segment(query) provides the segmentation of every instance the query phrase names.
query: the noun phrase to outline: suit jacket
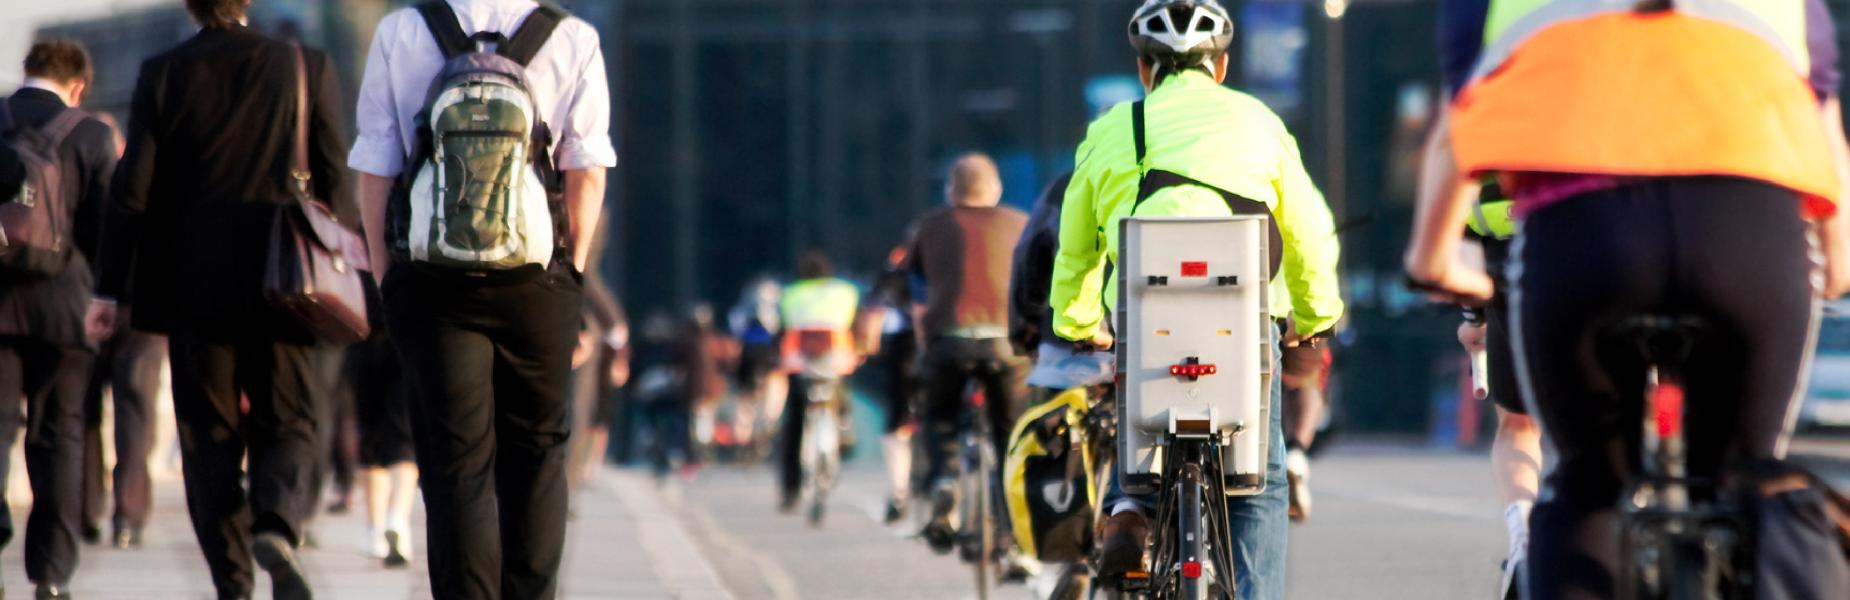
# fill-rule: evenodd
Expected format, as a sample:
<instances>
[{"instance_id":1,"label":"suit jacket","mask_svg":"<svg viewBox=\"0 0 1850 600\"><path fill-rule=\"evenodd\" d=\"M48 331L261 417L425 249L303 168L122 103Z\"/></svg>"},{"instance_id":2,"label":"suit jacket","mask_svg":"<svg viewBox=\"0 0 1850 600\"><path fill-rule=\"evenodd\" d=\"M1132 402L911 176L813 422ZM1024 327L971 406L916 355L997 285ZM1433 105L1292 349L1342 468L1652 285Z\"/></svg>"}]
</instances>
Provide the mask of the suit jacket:
<instances>
[{"instance_id":1,"label":"suit jacket","mask_svg":"<svg viewBox=\"0 0 1850 600\"><path fill-rule=\"evenodd\" d=\"M216 338L270 331L300 334L262 298L262 284L273 219L278 207L294 202L288 186L296 108L296 70L293 46L241 26L204 29L180 45L143 63L131 104L126 151L117 172L98 269L97 293L132 305L136 328L159 332L181 329ZM309 163L316 197L336 203L347 214L357 214L343 190L345 139L339 84L330 61L322 52L304 48L309 94Z\"/></svg>"},{"instance_id":2,"label":"suit jacket","mask_svg":"<svg viewBox=\"0 0 1850 600\"><path fill-rule=\"evenodd\" d=\"M87 117L68 134L58 150L63 190L71 214L64 216L71 225L74 247L68 266L53 279L23 282L0 280L0 336L26 336L69 348L88 346L82 325L93 282L90 262L96 255L102 208L109 196L111 175L117 163L117 146L112 128L100 121ZM20 127L42 127L67 108L62 99L50 91L24 87L4 100Z\"/></svg>"}]
</instances>

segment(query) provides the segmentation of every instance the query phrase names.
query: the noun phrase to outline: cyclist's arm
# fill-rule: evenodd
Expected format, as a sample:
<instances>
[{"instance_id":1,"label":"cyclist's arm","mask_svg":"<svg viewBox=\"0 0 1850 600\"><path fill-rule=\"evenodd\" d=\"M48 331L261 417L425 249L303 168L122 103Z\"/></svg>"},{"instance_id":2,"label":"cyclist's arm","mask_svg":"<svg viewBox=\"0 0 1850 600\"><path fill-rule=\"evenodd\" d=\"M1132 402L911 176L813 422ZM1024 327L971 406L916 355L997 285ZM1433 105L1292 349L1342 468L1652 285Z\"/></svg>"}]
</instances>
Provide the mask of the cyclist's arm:
<instances>
[{"instance_id":1,"label":"cyclist's arm","mask_svg":"<svg viewBox=\"0 0 1850 600\"><path fill-rule=\"evenodd\" d=\"M1843 208L1842 203L1850 199L1850 141L1846 140L1840 99L1834 96L1826 101L1822 107L1823 117L1840 185L1846 191L1839 194L1839 209L1817 225L1821 249L1825 259L1826 281L1822 296L1827 299L1836 299L1850 292L1850 209Z\"/></svg>"},{"instance_id":2,"label":"cyclist's arm","mask_svg":"<svg viewBox=\"0 0 1850 600\"><path fill-rule=\"evenodd\" d=\"M1493 285L1487 274L1480 269L1473 269L1461 263L1459 253L1466 221L1473 200L1469 195L1465 175L1459 171L1451 144L1449 107L1442 108L1428 136L1423 155L1415 211L1414 230L1403 262L1410 279L1432 291L1478 301L1487 301L1493 293Z\"/></svg>"},{"instance_id":3,"label":"cyclist's arm","mask_svg":"<svg viewBox=\"0 0 1850 600\"><path fill-rule=\"evenodd\" d=\"M1104 316L1102 297L1105 241L1095 206L1098 186L1103 167L1100 160L1091 160L1095 135L1100 129L1095 125L1077 151L1077 168L1065 193L1059 227L1058 244L1049 291L1049 307L1053 312L1054 334L1069 341L1091 341L1100 331Z\"/></svg>"},{"instance_id":4,"label":"cyclist's arm","mask_svg":"<svg viewBox=\"0 0 1850 600\"><path fill-rule=\"evenodd\" d=\"M1339 289L1337 267L1340 251L1331 213L1323 196L1311 180L1302 163L1296 141L1280 126L1281 172L1275 184L1278 201L1273 208L1285 247L1282 259L1282 276L1290 293L1293 321L1299 335L1306 337L1331 330L1342 316L1344 308Z\"/></svg>"}]
</instances>

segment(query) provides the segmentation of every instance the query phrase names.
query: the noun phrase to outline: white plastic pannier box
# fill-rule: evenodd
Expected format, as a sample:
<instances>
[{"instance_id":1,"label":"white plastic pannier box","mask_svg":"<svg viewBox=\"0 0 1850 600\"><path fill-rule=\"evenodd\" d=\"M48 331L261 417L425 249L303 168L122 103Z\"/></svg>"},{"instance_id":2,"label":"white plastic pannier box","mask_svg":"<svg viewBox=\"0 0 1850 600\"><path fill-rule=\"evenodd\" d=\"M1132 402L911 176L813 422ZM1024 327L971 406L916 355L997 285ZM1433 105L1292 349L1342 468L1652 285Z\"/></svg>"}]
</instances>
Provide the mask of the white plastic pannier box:
<instances>
[{"instance_id":1,"label":"white plastic pannier box","mask_svg":"<svg viewBox=\"0 0 1850 600\"><path fill-rule=\"evenodd\" d=\"M1164 469L1163 445L1180 431L1219 435L1222 442L1223 483L1228 495L1254 495L1264 490L1269 433L1273 327L1268 311L1268 216L1211 217L1136 217L1121 220L1117 316L1120 466L1127 492L1152 493Z\"/></svg>"}]
</instances>

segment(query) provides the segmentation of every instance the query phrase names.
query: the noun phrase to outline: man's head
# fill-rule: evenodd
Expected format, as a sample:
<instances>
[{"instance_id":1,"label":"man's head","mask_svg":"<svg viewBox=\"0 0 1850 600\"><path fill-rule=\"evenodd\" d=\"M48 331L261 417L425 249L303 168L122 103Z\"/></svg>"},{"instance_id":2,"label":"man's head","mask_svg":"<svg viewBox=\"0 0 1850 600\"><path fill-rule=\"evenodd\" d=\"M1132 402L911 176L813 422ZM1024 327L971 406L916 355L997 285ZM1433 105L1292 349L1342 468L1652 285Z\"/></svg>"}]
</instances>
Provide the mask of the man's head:
<instances>
[{"instance_id":1,"label":"man's head","mask_svg":"<svg viewBox=\"0 0 1850 600\"><path fill-rule=\"evenodd\" d=\"M1135 13L1129 24L1129 39L1138 56L1139 72L1146 89L1152 89L1167 77L1188 70L1203 70L1219 81L1224 81L1228 70L1227 52L1233 40L1233 20L1217 0L1147 0Z\"/></svg>"},{"instance_id":2,"label":"man's head","mask_svg":"<svg viewBox=\"0 0 1850 600\"><path fill-rule=\"evenodd\" d=\"M996 163L986 154L972 152L961 156L951 165L945 191L947 204L959 207L987 207L997 205L1001 199L1003 188Z\"/></svg>"},{"instance_id":3,"label":"man's head","mask_svg":"<svg viewBox=\"0 0 1850 600\"><path fill-rule=\"evenodd\" d=\"M186 0L185 4L193 19L203 28L226 28L240 25L244 20L252 0Z\"/></svg>"},{"instance_id":4,"label":"man's head","mask_svg":"<svg viewBox=\"0 0 1850 600\"><path fill-rule=\"evenodd\" d=\"M78 106L93 76L93 69L88 54L82 46L73 41L61 39L50 39L35 43L29 51L23 66L26 76L49 83L68 105Z\"/></svg>"},{"instance_id":5,"label":"man's head","mask_svg":"<svg viewBox=\"0 0 1850 600\"><path fill-rule=\"evenodd\" d=\"M833 275L833 267L831 262L823 251L813 249L804 252L798 257L796 270L798 279L802 280L826 278Z\"/></svg>"}]
</instances>

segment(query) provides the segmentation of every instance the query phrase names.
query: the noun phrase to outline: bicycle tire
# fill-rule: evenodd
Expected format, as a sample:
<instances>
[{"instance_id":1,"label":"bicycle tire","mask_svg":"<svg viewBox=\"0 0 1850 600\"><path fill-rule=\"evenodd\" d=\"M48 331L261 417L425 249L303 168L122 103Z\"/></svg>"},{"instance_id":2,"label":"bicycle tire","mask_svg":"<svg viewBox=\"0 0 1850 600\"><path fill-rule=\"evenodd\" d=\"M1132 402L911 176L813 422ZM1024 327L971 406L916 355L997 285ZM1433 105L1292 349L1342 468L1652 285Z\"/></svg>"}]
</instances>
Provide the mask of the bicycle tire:
<instances>
[{"instance_id":1,"label":"bicycle tire","mask_svg":"<svg viewBox=\"0 0 1850 600\"><path fill-rule=\"evenodd\" d=\"M974 562L978 600L987 600L996 580L995 521L990 474L993 462L986 444L979 444L977 448L978 466L975 484L976 491L973 512L976 516L977 536L977 557Z\"/></svg>"},{"instance_id":2,"label":"bicycle tire","mask_svg":"<svg viewBox=\"0 0 1850 600\"><path fill-rule=\"evenodd\" d=\"M1202 490L1202 474L1200 464L1190 460L1182 465L1177 483L1177 506L1175 526L1177 531L1175 568L1179 571L1170 580L1176 582L1176 597L1182 600L1206 600L1208 585L1201 576L1202 554L1202 529L1204 501ZM1195 570L1192 577L1185 566L1192 563Z\"/></svg>"}]
</instances>

